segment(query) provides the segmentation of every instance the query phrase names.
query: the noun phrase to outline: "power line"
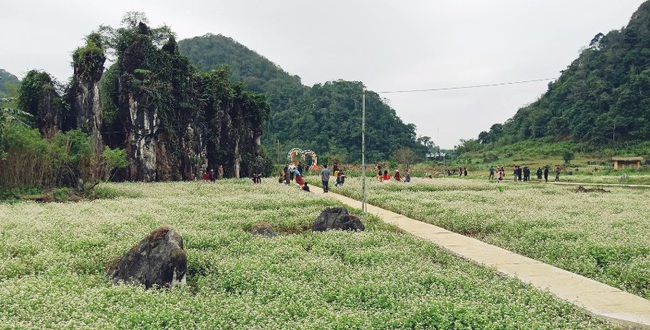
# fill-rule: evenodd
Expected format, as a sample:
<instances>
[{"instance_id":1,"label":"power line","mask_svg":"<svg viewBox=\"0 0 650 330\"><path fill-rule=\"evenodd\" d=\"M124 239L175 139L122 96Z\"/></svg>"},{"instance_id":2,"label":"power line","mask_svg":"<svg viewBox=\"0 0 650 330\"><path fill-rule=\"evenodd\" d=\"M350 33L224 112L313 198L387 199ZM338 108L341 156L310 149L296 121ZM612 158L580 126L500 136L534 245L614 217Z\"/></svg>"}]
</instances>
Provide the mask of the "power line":
<instances>
[{"instance_id":1,"label":"power line","mask_svg":"<svg viewBox=\"0 0 650 330\"><path fill-rule=\"evenodd\" d=\"M542 78L540 79L527 80L523 81L509 82L495 83L479 85L464 86L450 87L432 88L426 89L404 90L392 91L384 91L376 92L381 94L400 93L426 92L446 91L451 90L470 89L477 88L494 87L508 85L520 84L536 82L545 81L549 81L557 78Z\"/></svg>"}]
</instances>

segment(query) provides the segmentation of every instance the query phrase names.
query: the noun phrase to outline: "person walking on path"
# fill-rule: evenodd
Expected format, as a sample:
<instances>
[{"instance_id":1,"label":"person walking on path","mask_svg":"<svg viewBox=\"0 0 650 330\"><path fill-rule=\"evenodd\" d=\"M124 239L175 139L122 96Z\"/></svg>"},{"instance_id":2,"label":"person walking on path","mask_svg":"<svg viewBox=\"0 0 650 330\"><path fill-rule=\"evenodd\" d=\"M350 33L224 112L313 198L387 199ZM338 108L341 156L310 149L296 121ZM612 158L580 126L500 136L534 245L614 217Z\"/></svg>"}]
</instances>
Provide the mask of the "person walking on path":
<instances>
[{"instance_id":1,"label":"person walking on path","mask_svg":"<svg viewBox=\"0 0 650 330\"><path fill-rule=\"evenodd\" d=\"M336 187L345 185L344 184L346 176L342 170L339 170L336 176L335 188Z\"/></svg>"},{"instance_id":2,"label":"person walking on path","mask_svg":"<svg viewBox=\"0 0 650 330\"><path fill-rule=\"evenodd\" d=\"M555 182L559 182L560 172L561 171L559 166L556 166L555 171Z\"/></svg>"},{"instance_id":3,"label":"person walking on path","mask_svg":"<svg viewBox=\"0 0 650 330\"><path fill-rule=\"evenodd\" d=\"M323 167L323 169L320 174L320 177L322 182L323 188L323 192L326 193L328 192L328 186L330 174L330 172L327 167L327 165L326 163Z\"/></svg>"},{"instance_id":4,"label":"person walking on path","mask_svg":"<svg viewBox=\"0 0 650 330\"><path fill-rule=\"evenodd\" d=\"M548 182L548 178L549 170L548 164L544 169L543 174L544 174L544 178L545 182Z\"/></svg>"},{"instance_id":5,"label":"person walking on path","mask_svg":"<svg viewBox=\"0 0 650 330\"><path fill-rule=\"evenodd\" d=\"M525 182L529 182L530 180L530 170L528 166L524 166L523 171L523 181Z\"/></svg>"}]
</instances>

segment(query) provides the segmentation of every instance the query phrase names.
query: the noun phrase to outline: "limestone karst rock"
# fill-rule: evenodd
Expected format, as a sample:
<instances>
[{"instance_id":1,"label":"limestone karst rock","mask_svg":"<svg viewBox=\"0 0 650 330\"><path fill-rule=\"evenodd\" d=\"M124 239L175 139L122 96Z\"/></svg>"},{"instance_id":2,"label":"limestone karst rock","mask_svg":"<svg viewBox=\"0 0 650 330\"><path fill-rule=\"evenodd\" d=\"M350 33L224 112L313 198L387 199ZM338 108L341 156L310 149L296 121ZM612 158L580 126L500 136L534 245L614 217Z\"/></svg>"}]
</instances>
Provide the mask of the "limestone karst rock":
<instances>
[{"instance_id":1,"label":"limestone karst rock","mask_svg":"<svg viewBox=\"0 0 650 330\"><path fill-rule=\"evenodd\" d=\"M146 288L157 287L171 287L178 284L184 284L187 267L187 255L183 248L183 239L178 233L166 227L162 227L155 230L139 243L132 247L124 256L107 266L106 275L115 283L139 283L144 284Z\"/></svg>"},{"instance_id":2,"label":"limestone karst rock","mask_svg":"<svg viewBox=\"0 0 650 330\"><path fill-rule=\"evenodd\" d=\"M312 229L313 231L340 230L360 231L364 231L365 227L358 217L350 215L346 209L342 207L334 207L332 208L327 208L321 212L317 219L313 222Z\"/></svg>"}]
</instances>

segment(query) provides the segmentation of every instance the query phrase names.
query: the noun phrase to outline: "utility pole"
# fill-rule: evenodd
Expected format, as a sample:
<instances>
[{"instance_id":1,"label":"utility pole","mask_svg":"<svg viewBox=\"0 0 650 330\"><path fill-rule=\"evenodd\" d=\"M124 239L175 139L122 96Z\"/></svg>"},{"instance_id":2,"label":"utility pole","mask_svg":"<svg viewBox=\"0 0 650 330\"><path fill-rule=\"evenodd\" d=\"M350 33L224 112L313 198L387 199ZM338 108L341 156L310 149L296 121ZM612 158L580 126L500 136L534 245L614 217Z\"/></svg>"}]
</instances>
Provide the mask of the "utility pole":
<instances>
[{"instance_id":1,"label":"utility pole","mask_svg":"<svg viewBox=\"0 0 650 330\"><path fill-rule=\"evenodd\" d=\"M366 199L366 179L365 166L366 168L365 161L365 86L362 90L362 212L367 212Z\"/></svg>"}]
</instances>

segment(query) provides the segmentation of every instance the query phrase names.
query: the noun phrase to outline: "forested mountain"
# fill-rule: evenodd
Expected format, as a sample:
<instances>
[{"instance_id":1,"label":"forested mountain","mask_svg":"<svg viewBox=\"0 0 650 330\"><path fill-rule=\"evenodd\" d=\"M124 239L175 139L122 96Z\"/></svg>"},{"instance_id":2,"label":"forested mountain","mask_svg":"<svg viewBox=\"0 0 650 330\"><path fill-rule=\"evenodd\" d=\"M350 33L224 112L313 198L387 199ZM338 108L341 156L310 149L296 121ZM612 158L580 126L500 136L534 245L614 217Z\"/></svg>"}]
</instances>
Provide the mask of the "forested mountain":
<instances>
[{"instance_id":1,"label":"forested mountain","mask_svg":"<svg viewBox=\"0 0 650 330\"><path fill-rule=\"evenodd\" d=\"M337 158L343 161L353 162L361 160L361 98L363 87L362 82L338 81L328 82L310 87L302 85L299 77L289 74L267 59L230 38L219 35L207 35L179 41L179 50L201 69L210 70L226 65L230 68L230 79L243 81L253 91L264 93L270 105L269 119L265 126L262 142L271 155L275 155L274 159L278 160L292 147L315 150L319 154ZM367 92L366 99L366 132L367 160L371 162L388 159L399 148L410 148L423 157L428 149L416 140L415 125L403 123L394 110L383 102L377 93Z\"/></svg>"},{"instance_id":2,"label":"forested mountain","mask_svg":"<svg viewBox=\"0 0 650 330\"><path fill-rule=\"evenodd\" d=\"M20 82L18 78L12 74L0 68L0 98L10 96L12 89L16 89L20 86Z\"/></svg>"},{"instance_id":3,"label":"forested mountain","mask_svg":"<svg viewBox=\"0 0 650 330\"><path fill-rule=\"evenodd\" d=\"M633 15L628 25L620 30L615 30L606 34L598 33L582 51L577 59L572 62L556 81L550 83L547 92L536 101L521 109L502 125L494 124L489 131L482 132L476 141L480 144L496 144L503 145L533 138L551 138L557 140L570 140L581 143L592 148L599 148L613 143L650 140L650 2L645 2Z\"/></svg>"}]
</instances>

